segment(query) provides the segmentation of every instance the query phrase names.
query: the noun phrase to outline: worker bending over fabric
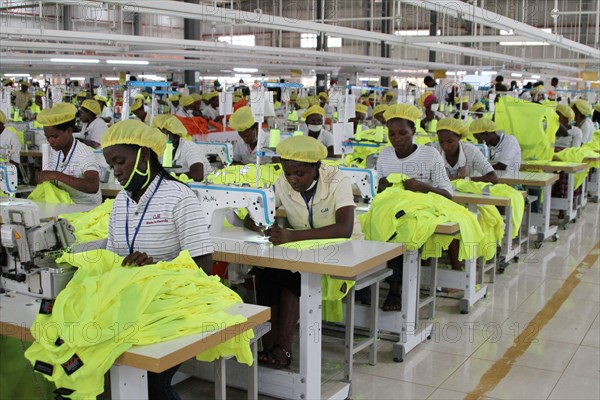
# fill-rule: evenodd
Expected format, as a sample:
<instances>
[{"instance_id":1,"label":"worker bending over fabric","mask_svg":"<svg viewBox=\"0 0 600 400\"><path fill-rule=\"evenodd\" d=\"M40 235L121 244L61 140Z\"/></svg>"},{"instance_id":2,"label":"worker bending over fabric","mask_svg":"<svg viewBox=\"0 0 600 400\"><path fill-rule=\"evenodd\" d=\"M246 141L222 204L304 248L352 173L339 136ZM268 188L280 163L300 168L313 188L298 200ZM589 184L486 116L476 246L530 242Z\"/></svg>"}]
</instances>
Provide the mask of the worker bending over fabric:
<instances>
[{"instance_id":1,"label":"worker bending over fabric","mask_svg":"<svg viewBox=\"0 0 600 400\"><path fill-rule=\"evenodd\" d=\"M560 125L556 133L555 150L556 151L571 147L580 147L582 144L582 140L583 134L580 128L574 126L575 120L575 112L568 106L564 104L558 104L556 107L556 112L559 117L559 121Z\"/></svg>"},{"instance_id":2,"label":"worker bending over fabric","mask_svg":"<svg viewBox=\"0 0 600 400\"><path fill-rule=\"evenodd\" d=\"M115 124L102 136L102 147L105 158L123 188L115 199L109 221L107 249L124 257L123 266L143 266L162 261L169 261L178 256L181 251L188 250L197 265L210 274L212 267L213 246L210 240L207 223L199 200L192 190L169 175L160 164L159 156L163 154L166 146L166 136L156 129L152 129L139 121L127 120ZM174 400L179 398L170 382L179 365L161 373L148 372L148 391L150 400Z\"/></svg>"},{"instance_id":3,"label":"worker bending over fabric","mask_svg":"<svg viewBox=\"0 0 600 400\"><path fill-rule=\"evenodd\" d=\"M73 134L77 109L72 103L57 103L52 108L42 110L37 117L37 122L43 125L44 133L51 148L48 164L48 170L41 171L38 175L37 182L41 183L47 181L54 182L59 188L68 192L72 200L77 204L99 205L101 201L100 182L100 167L89 147L74 138Z\"/></svg>"},{"instance_id":4,"label":"worker bending over fabric","mask_svg":"<svg viewBox=\"0 0 600 400\"><path fill-rule=\"evenodd\" d=\"M303 115L305 119L308 130L308 136L309 136L317 140L327 148L328 152L328 157L334 157L333 134L325 129L323 126L324 119L326 112L320 105L314 105L305 111Z\"/></svg>"},{"instance_id":5,"label":"worker bending over fabric","mask_svg":"<svg viewBox=\"0 0 600 400\"><path fill-rule=\"evenodd\" d=\"M469 128L469 132L474 136L478 143L487 145L490 153L490 163L495 170L510 171L515 174L519 172L521 161L521 148L516 138L503 132L497 133L495 122L490 119L482 118L472 122Z\"/></svg>"},{"instance_id":6,"label":"worker bending over fabric","mask_svg":"<svg viewBox=\"0 0 600 400\"><path fill-rule=\"evenodd\" d=\"M258 143L258 132L259 126L255 121L250 107L244 106L235 111L232 115L229 122L230 127L238 132L240 138L233 142L233 157L234 163L241 164L254 164L257 160L257 153L261 148L268 147L269 143L269 133L263 132L261 143ZM272 162L272 157L261 157L262 163L268 163Z\"/></svg>"},{"instance_id":7,"label":"worker bending over fabric","mask_svg":"<svg viewBox=\"0 0 600 400\"><path fill-rule=\"evenodd\" d=\"M100 117L101 113L101 105L95 100L88 100L83 101L79 113L79 118L83 125L81 131L76 135L80 140L87 145L93 148L99 148L102 134L108 129L106 122Z\"/></svg>"},{"instance_id":8,"label":"worker bending over fabric","mask_svg":"<svg viewBox=\"0 0 600 400\"><path fill-rule=\"evenodd\" d=\"M6 116L0 109L0 158L10 162L16 166L18 166L20 162L20 158L21 144L17 135L12 131L5 127L6 121Z\"/></svg>"},{"instance_id":9,"label":"worker bending over fabric","mask_svg":"<svg viewBox=\"0 0 600 400\"><path fill-rule=\"evenodd\" d=\"M575 116L576 126L580 128L582 132L582 140L583 144L590 142L592 140L594 129L594 125L591 119L593 113L593 109L589 102L582 99L578 99L572 106Z\"/></svg>"},{"instance_id":10,"label":"worker bending over fabric","mask_svg":"<svg viewBox=\"0 0 600 400\"><path fill-rule=\"evenodd\" d=\"M131 112L142 122L148 125L150 122L150 115L146 110L141 99L137 99L133 104L131 107Z\"/></svg>"},{"instance_id":11,"label":"worker bending over fabric","mask_svg":"<svg viewBox=\"0 0 600 400\"><path fill-rule=\"evenodd\" d=\"M285 207L288 221L292 229L288 229L275 225L264 232L271 242L276 245L303 240L346 238L358 239L363 237L359 222L355 216L355 206L350 178L336 167L323 165L320 161L327 157L327 149L317 140L308 136L294 136L280 143L277 147L284 173L275 183L276 207ZM259 353L258 361L274 367L289 367L292 358L291 351L295 328L299 317L300 273L283 270L266 268L253 270L257 278L257 298L259 304L271 307L271 331L263 336L264 352ZM244 222L246 228L259 230L248 216Z\"/></svg>"}]
</instances>

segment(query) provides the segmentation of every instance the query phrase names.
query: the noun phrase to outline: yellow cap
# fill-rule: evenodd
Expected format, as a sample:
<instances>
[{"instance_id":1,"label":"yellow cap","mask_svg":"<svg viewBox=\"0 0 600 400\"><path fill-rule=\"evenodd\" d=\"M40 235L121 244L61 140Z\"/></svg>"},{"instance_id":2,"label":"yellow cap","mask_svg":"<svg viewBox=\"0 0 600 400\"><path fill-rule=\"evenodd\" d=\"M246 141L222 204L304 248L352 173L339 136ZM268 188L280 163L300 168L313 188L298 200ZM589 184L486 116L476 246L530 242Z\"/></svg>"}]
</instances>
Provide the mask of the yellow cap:
<instances>
[{"instance_id":1,"label":"yellow cap","mask_svg":"<svg viewBox=\"0 0 600 400\"><path fill-rule=\"evenodd\" d=\"M242 132L247 130L252 127L255 123L255 121L250 107L244 106L235 111L230 118L229 123L230 127L238 132Z\"/></svg>"},{"instance_id":2,"label":"yellow cap","mask_svg":"<svg viewBox=\"0 0 600 400\"><path fill-rule=\"evenodd\" d=\"M309 106L309 102L306 98L302 97L300 97L296 99L296 104L302 109L307 109Z\"/></svg>"},{"instance_id":3,"label":"yellow cap","mask_svg":"<svg viewBox=\"0 0 600 400\"><path fill-rule=\"evenodd\" d=\"M172 115L165 120L162 128L166 130L171 133L184 138L188 136L188 131L180 120L176 116Z\"/></svg>"},{"instance_id":4,"label":"yellow cap","mask_svg":"<svg viewBox=\"0 0 600 400\"><path fill-rule=\"evenodd\" d=\"M391 83L392 88L398 88L398 82L395 80L394 79Z\"/></svg>"},{"instance_id":5,"label":"yellow cap","mask_svg":"<svg viewBox=\"0 0 600 400\"><path fill-rule=\"evenodd\" d=\"M5 124L6 122L6 116L0 109L0 122L1 124Z\"/></svg>"},{"instance_id":6,"label":"yellow cap","mask_svg":"<svg viewBox=\"0 0 600 400\"><path fill-rule=\"evenodd\" d=\"M105 103L109 102L108 101L108 98L104 96L100 95L97 95L93 98L97 101L101 101Z\"/></svg>"},{"instance_id":7,"label":"yellow cap","mask_svg":"<svg viewBox=\"0 0 600 400\"><path fill-rule=\"evenodd\" d=\"M179 101L179 95L175 94L167 97L167 101L171 101L171 102L175 101Z\"/></svg>"},{"instance_id":8,"label":"yellow cap","mask_svg":"<svg viewBox=\"0 0 600 400\"><path fill-rule=\"evenodd\" d=\"M356 112L366 114L368 109L368 107L366 105L362 104L356 104L355 109Z\"/></svg>"},{"instance_id":9,"label":"yellow cap","mask_svg":"<svg viewBox=\"0 0 600 400\"><path fill-rule=\"evenodd\" d=\"M19 84L27 87L29 87L32 85L28 82L26 81L23 81L19 82Z\"/></svg>"},{"instance_id":10,"label":"yellow cap","mask_svg":"<svg viewBox=\"0 0 600 400\"><path fill-rule=\"evenodd\" d=\"M314 96L307 96L306 98L309 104L309 106L311 106L318 103L317 98Z\"/></svg>"},{"instance_id":11,"label":"yellow cap","mask_svg":"<svg viewBox=\"0 0 600 400\"><path fill-rule=\"evenodd\" d=\"M197 93L193 93L189 95L194 99L194 102L202 101L203 97L201 94Z\"/></svg>"},{"instance_id":12,"label":"yellow cap","mask_svg":"<svg viewBox=\"0 0 600 400\"><path fill-rule=\"evenodd\" d=\"M137 99L131 106L131 111L135 111L141 108L143 104L143 103L142 99Z\"/></svg>"},{"instance_id":13,"label":"yellow cap","mask_svg":"<svg viewBox=\"0 0 600 400\"><path fill-rule=\"evenodd\" d=\"M573 110L571 108L564 104L558 104L556 107L556 112L566 118L569 122L574 120L575 118L575 114Z\"/></svg>"},{"instance_id":14,"label":"yellow cap","mask_svg":"<svg viewBox=\"0 0 600 400\"><path fill-rule=\"evenodd\" d=\"M421 95L418 101L418 103L421 107L425 108L425 101L431 96L435 97L435 94L429 90Z\"/></svg>"},{"instance_id":15,"label":"yellow cap","mask_svg":"<svg viewBox=\"0 0 600 400\"><path fill-rule=\"evenodd\" d=\"M151 125L153 128L162 129L164 128L166 120L172 117L172 115L170 114L157 114L159 115L155 115L152 121L152 125Z\"/></svg>"},{"instance_id":16,"label":"yellow cap","mask_svg":"<svg viewBox=\"0 0 600 400\"><path fill-rule=\"evenodd\" d=\"M2 84L5 86L10 84L11 86L13 82L12 79L8 78L6 78L2 80Z\"/></svg>"},{"instance_id":17,"label":"yellow cap","mask_svg":"<svg viewBox=\"0 0 600 400\"><path fill-rule=\"evenodd\" d=\"M398 118L399 119L404 119L409 121L414 122L421 117L422 113L418 108L412 105L408 104L396 104L391 106L385 111L384 116L385 120L388 121Z\"/></svg>"},{"instance_id":18,"label":"yellow cap","mask_svg":"<svg viewBox=\"0 0 600 400\"><path fill-rule=\"evenodd\" d=\"M455 103L457 104L468 103L470 102L470 97L468 96L463 96L459 98L458 97L455 99Z\"/></svg>"},{"instance_id":19,"label":"yellow cap","mask_svg":"<svg viewBox=\"0 0 600 400\"><path fill-rule=\"evenodd\" d=\"M373 115L377 115L378 114L387 111L387 110L389 107L388 105L384 104L380 104L376 106L373 111Z\"/></svg>"},{"instance_id":20,"label":"yellow cap","mask_svg":"<svg viewBox=\"0 0 600 400\"><path fill-rule=\"evenodd\" d=\"M40 90L35 92L35 96L45 97L45 93L42 91Z\"/></svg>"},{"instance_id":21,"label":"yellow cap","mask_svg":"<svg viewBox=\"0 0 600 400\"><path fill-rule=\"evenodd\" d=\"M48 108L43 110L38 114L36 119L38 123L42 124L44 126L54 126L58 125L74 120L77 112L77 108L73 104L69 103L56 103L52 108Z\"/></svg>"},{"instance_id":22,"label":"yellow cap","mask_svg":"<svg viewBox=\"0 0 600 400\"><path fill-rule=\"evenodd\" d=\"M327 100L329 99L329 97L327 93L328 92L321 92L318 94L318 98L321 98Z\"/></svg>"},{"instance_id":23,"label":"yellow cap","mask_svg":"<svg viewBox=\"0 0 600 400\"><path fill-rule=\"evenodd\" d=\"M190 95L186 95L188 96L182 96L179 101L180 105L184 107L185 107L189 106L195 102L194 98Z\"/></svg>"},{"instance_id":24,"label":"yellow cap","mask_svg":"<svg viewBox=\"0 0 600 400\"><path fill-rule=\"evenodd\" d=\"M145 100L145 96L144 93L139 93L134 96L134 99L138 99Z\"/></svg>"},{"instance_id":25,"label":"yellow cap","mask_svg":"<svg viewBox=\"0 0 600 400\"><path fill-rule=\"evenodd\" d=\"M83 97L87 98L87 92L85 91L81 91L77 93L76 97Z\"/></svg>"},{"instance_id":26,"label":"yellow cap","mask_svg":"<svg viewBox=\"0 0 600 400\"><path fill-rule=\"evenodd\" d=\"M321 107L320 106L315 104L306 110L302 115L303 118L306 118L311 115L316 114L323 116L325 116L325 110Z\"/></svg>"},{"instance_id":27,"label":"yellow cap","mask_svg":"<svg viewBox=\"0 0 600 400\"><path fill-rule=\"evenodd\" d=\"M209 101L214 98L219 96L219 92L215 91L214 91L205 95L205 100Z\"/></svg>"},{"instance_id":28,"label":"yellow cap","mask_svg":"<svg viewBox=\"0 0 600 400\"><path fill-rule=\"evenodd\" d=\"M160 157L162 156L165 150L167 138L163 133L156 129L152 128L140 121L132 119L128 119L117 123L111 127L102 135L101 140L102 149L115 145L122 144L128 144L137 145L141 147L148 147Z\"/></svg>"},{"instance_id":29,"label":"yellow cap","mask_svg":"<svg viewBox=\"0 0 600 400\"><path fill-rule=\"evenodd\" d=\"M598 112L600 112L600 103L597 103L595 106L594 110Z\"/></svg>"},{"instance_id":30,"label":"yellow cap","mask_svg":"<svg viewBox=\"0 0 600 400\"><path fill-rule=\"evenodd\" d=\"M290 100L295 101L297 100L298 96L296 92L292 92L290 95Z\"/></svg>"},{"instance_id":31,"label":"yellow cap","mask_svg":"<svg viewBox=\"0 0 600 400\"><path fill-rule=\"evenodd\" d=\"M478 134L486 132L496 132L496 126L495 122L490 119L486 118L481 118L474 121L470 124L469 129L470 134Z\"/></svg>"},{"instance_id":32,"label":"yellow cap","mask_svg":"<svg viewBox=\"0 0 600 400\"><path fill-rule=\"evenodd\" d=\"M579 99L574 104L574 105L583 116L590 116L593 114L593 110L591 105L587 100Z\"/></svg>"},{"instance_id":33,"label":"yellow cap","mask_svg":"<svg viewBox=\"0 0 600 400\"><path fill-rule=\"evenodd\" d=\"M436 132L439 132L443 130L447 130L452 132L460 136L460 137L464 137L468 135L469 129L466 123L459 119L451 118L443 118L437 122Z\"/></svg>"},{"instance_id":34,"label":"yellow cap","mask_svg":"<svg viewBox=\"0 0 600 400\"><path fill-rule=\"evenodd\" d=\"M315 163L320 161L327 157L327 148L319 141L309 136L300 135L298 136L294 136L279 143L276 148L277 152L282 159L310 163Z\"/></svg>"},{"instance_id":35,"label":"yellow cap","mask_svg":"<svg viewBox=\"0 0 600 400\"><path fill-rule=\"evenodd\" d=\"M471 107L469 111L474 112L476 112L480 110L485 111L485 105L482 103L478 101L479 102L475 102Z\"/></svg>"},{"instance_id":36,"label":"yellow cap","mask_svg":"<svg viewBox=\"0 0 600 400\"><path fill-rule=\"evenodd\" d=\"M395 98L396 96L395 92L389 91L385 93L385 97L387 98L392 97L390 98Z\"/></svg>"},{"instance_id":37,"label":"yellow cap","mask_svg":"<svg viewBox=\"0 0 600 400\"><path fill-rule=\"evenodd\" d=\"M378 98L378 97L376 93L371 93L368 97L368 99L373 100L379 99Z\"/></svg>"},{"instance_id":38,"label":"yellow cap","mask_svg":"<svg viewBox=\"0 0 600 400\"><path fill-rule=\"evenodd\" d=\"M80 107L85 108L93 113L97 116L101 113L100 104L95 100L86 99L82 104Z\"/></svg>"}]
</instances>

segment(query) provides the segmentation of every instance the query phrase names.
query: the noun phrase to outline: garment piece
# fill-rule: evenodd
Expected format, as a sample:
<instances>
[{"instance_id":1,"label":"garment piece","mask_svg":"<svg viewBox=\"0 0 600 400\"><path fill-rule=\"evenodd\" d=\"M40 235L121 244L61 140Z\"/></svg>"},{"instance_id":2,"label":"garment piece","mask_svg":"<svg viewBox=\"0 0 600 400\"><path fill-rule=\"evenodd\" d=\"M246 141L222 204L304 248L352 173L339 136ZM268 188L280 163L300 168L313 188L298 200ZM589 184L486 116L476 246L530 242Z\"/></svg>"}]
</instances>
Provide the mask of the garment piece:
<instances>
[{"instance_id":1,"label":"garment piece","mask_svg":"<svg viewBox=\"0 0 600 400\"><path fill-rule=\"evenodd\" d=\"M437 150L442 157L447 174L451 179L459 176L462 168L464 171L464 177L476 177L483 176L494 171L491 165L480 150L475 146L469 143L465 143L461 142L459 145L459 157L457 162L454 166L449 164L443 151L439 143L433 143L431 146Z\"/></svg>"},{"instance_id":2,"label":"garment piece","mask_svg":"<svg viewBox=\"0 0 600 400\"><path fill-rule=\"evenodd\" d=\"M263 132L262 136L262 141L257 143L256 147L253 149L240 138L233 142L233 159L235 162L239 162L243 164L255 164L257 157L256 153L264 147L268 147L270 139L269 133ZM261 157L261 163L271 163L272 159L271 157Z\"/></svg>"},{"instance_id":3,"label":"garment piece","mask_svg":"<svg viewBox=\"0 0 600 400\"><path fill-rule=\"evenodd\" d=\"M75 204L68 192L59 188L50 182L47 181L37 185L35 189L29 194L28 199L35 201L39 201L51 204Z\"/></svg>"},{"instance_id":4,"label":"garment piece","mask_svg":"<svg viewBox=\"0 0 600 400\"><path fill-rule=\"evenodd\" d=\"M138 234L135 239L134 251L145 252L155 260L173 260L182 250L188 250L192 257L213 253L213 246L208 233L208 224L202 211L202 206L198 198L192 190L183 184L172 180L162 179L159 188L155 193L160 177L157 176L150 184L137 204L127 191L122 190L115 199L110 217L107 250L114 252L123 257L130 254L129 244L133 243L136 228L142 219ZM126 234L126 223L128 219L128 237ZM143 212L147 204L148 206L145 215ZM126 209L129 201L129 210Z\"/></svg>"},{"instance_id":5,"label":"garment piece","mask_svg":"<svg viewBox=\"0 0 600 400\"><path fill-rule=\"evenodd\" d=\"M205 180L210 183L221 184L246 184L254 186L256 182L256 177L257 173L255 164L250 164L246 165L231 165L210 173ZM272 186L282 174L283 170L280 164L260 164L260 173L259 186Z\"/></svg>"},{"instance_id":6,"label":"garment piece","mask_svg":"<svg viewBox=\"0 0 600 400\"><path fill-rule=\"evenodd\" d=\"M75 229L74 233L78 243L84 243L108 237L108 227L110 215L114 203L114 199L107 199L99 206L89 211L58 215L59 217L67 220Z\"/></svg>"},{"instance_id":7,"label":"garment piece","mask_svg":"<svg viewBox=\"0 0 600 400\"><path fill-rule=\"evenodd\" d=\"M61 151L56 151L50 148L50 155L48 163L49 170L61 172L65 174L79 178L83 178L86 171L95 171L101 174L101 169L92 150L87 146L80 142L74 140L71 148L67 151L66 155ZM99 205L102 201L100 186L96 193L85 193L65 184L61 182L56 182L57 187L68 192L72 199L77 204Z\"/></svg>"},{"instance_id":8,"label":"garment piece","mask_svg":"<svg viewBox=\"0 0 600 400\"><path fill-rule=\"evenodd\" d=\"M9 158L9 151L10 153L10 160L17 164L20 163L20 158L21 144L18 137L14 132L9 129L5 127L3 131L0 134L0 158L7 159Z\"/></svg>"},{"instance_id":9,"label":"garment piece","mask_svg":"<svg viewBox=\"0 0 600 400\"><path fill-rule=\"evenodd\" d=\"M490 156L490 162L492 166L499 163L506 165L506 170L515 173L519 171L522 157L521 148L516 138L501 131L500 135L500 139L497 145L495 146L488 145Z\"/></svg>"},{"instance_id":10,"label":"garment piece","mask_svg":"<svg viewBox=\"0 0 600 400\"><path fill-rule=\"evenodd\" d=\"M120 355L135 345L140 346L167 341L180 337L219 328L221 329L247 321L244 316L225 313L228 307L242 302L239 296L219 282L219 277L208 276L196 265L188 252L184 252L171 262L164 262L142 267L121 267L122 258L102 249L91 252L64 255L57 260L78 267L77 271L67 286L59 295L54 303L51 314L38 314L31 330L36 342L24 354L33 365L37 360L51 365L52 371L45 378L56 383L57 387L65 387L76 391L68 397L74 399L92 399L103 391L104 375ZM254 336L251 330L231 339L225 345L216 347L208 354L202 354L198 357L208 362L216 357L235 356L239 361L250 365L253 360L248 341ZM71 365L70 376L62 365L67 363ZM83 364L76 369L78 359Z\"/></svg>"}]
</instances>

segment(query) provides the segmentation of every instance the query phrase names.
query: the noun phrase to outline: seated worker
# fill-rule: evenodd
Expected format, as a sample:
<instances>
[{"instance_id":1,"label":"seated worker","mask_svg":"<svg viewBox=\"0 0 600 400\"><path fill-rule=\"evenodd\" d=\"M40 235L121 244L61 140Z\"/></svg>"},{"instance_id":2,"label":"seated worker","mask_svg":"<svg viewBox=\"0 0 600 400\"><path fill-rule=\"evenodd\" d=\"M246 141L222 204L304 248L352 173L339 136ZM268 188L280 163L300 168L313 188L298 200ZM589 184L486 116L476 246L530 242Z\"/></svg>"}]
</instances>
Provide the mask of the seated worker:
<instances>
[{"instance_id":1,"label":"seated worker","mask_svg":"<svg viewBox=\"0 0 600 400\"><path fill-rule=\"evenodd\" d=\"M582 144L582 133L581 129L573 125L575 121L575 112L568 106L564 104L558 104L556 107L556 112L559 117L560 126L556 133L555 152L570 147L580 147Z\"/></svg>"},{"instance_id":2,"label":"seated worker","mask_svg":"<svg viewBox=\"0 0 600 400\"><path fill-rule=\"evenodd\" d=\"M458 109L454 116L454 118L459 119L464 119L466 120L468 116L468 112L470 107L469 104L470 99L469 96L463 96L461 97L456 99L456 104Z\"/></svg>"},{"instance_id":3,"label":"seated worker","mask_svg":"<svg viewBox=\"0 0 600 400\"><path fill-rule=\"evenodd\" d=\"M206 95L206 100L208 104L204 111L203 109L203 114L205 118L210 119L217 122L221 122L223 117L219 115L219 92L214 91Z\"/></svg>"},{"instance_id":4,"label":"seated worker","mask_svg":"<svg viewBox=\"0 0 600 400\"><path fill-rule=\"evenodd\" d=\"M80 204L99 205L102 201L100 189L100 167L91 149L87 146L74 139L73 130L75 123L77 108L71 103L57 103L52 108L42 110L37 117L37 122L43 125L44 133L51 149L48 165L50 169L39 172L37 183L52 181L60 188L68 192L75 203Z\"/></svg>"},{"instance_id":5,"label":"seated worker","mask_svg":"<svg viewBox=\"0 0 600 400\"><path fill-rule=\"evenodd\" d=\"M252 113L250 107L244 106L235 111L230 118L229 123L230 127L238 132L240 138L233 143L233 157L234 163L241 164L254 164L257 160L257 151L269 145L269 134L264 131L261 143L258 143L258 125L255 121ZM261 163L268 163L272 162L272 157L261 157Z\"/></svg>"},{"instance_id":6,"label":"seated worker","mask_svg":"<svg viewBox=\"0 0 600 400\"><path fill-rule=\"evenodd\" d=\"M582 132L582 140L583 144L590 142L592 140L594 129L594 125L591 119L593 112L592 107L588 101L582 99L578 99L572 106L575 116L576 126L580 128Z\"/></svg>"},{"instance_id":7,"label":"seated worker","mask_svg":"<svg viewBox=\"0 0 600 400\"><path fill-rule=\"evenodd\" d=\"M106 122L100 117L101 113L101 108L99 102L87 99L82 104L79 113L79 118L82 123L82 130L77 134L77 138L87 145L95 149L100 147L101 136L108 128Z\"/></svg>"},{"instance_id":8,"label":"seated worker","mask_svg":"<svg viewBox=\"0 0 600 400\"><path fill-rule=\"evenodd\" d=\"M473 118L473 120L482 118L484 115L486 111L486 107L485 106L482 102L478 101L477 101L470 107L469 111Z\"/></svg>"},{"instance_id":9,"label":"seated worker","mask_svg":"<svg viewBox=\"0 0 600 400\"><path fill-rule=\"evenodd\" d=\"M308 130L308 136L318 140L320 142L328 149L328 157L334 157L333 134L330 132L324 129L323 124L325 115L325 111L320 105L313 105L302 114L305 119Z\"/></svg>"},{"instance_id":10,"label":"seated worker","mask_svg":"<svg viewBox=\"0 0 600 400\"><path fill-rule=\"evenodd\" d=\"M385 104L379 104L374 108L372 118L375 122L375 126L381 126L381 125L385 126L386 124L385 118L383 116L385 112L389 107L389 105Z\"/></svg>"},{"instance_id":11,"label":"seated worker","mask_svg":"<svg viewBox=\"0 0 600 400\"><path fill-rule=\"evenodd\" d=\"M182 96L179 101L179 106L175 114L176 116L185 117L194 117L194 105L195 101L192 96L188 95L189 96Z\"/></svg>"},{"instance_id":12,"label":"seated worker","mask_svg":"<svg viewBox=\"0 0 600 400\"><path fill-rule=\"evenodd\" d=\"M353 123L354 131L356 134L358 126L362 124L366 118L367 114L368 107L366 105L362 104L356 104L355 109L355 117L348 119L350 120L348 121Z\"/></svg>"},{"instance_id":13,"label":"seated worker","mask_svg":"<svg viewBox=\"0 0 600 400\"><path fill-rule=\"evenodd\" d=\"M499 134L496 131L496 123L490 119L482 118L472 122L469 127L469 131L480 144L484 143L488 146L490 154L490 163L495 170L507 170L516 173L519 171L521 162L521 148L516 138L503 132Z\"/></svg>"},{"instance_id":14,"label":"seated worker","mask_svg":"<svg viewBox=\"0 0 600 400\"><path fill-rule=\"evenodd\" d=\"M444 167L444 162L438 151L428 146L420 146L413 143L413 139L416 132L416 124L423 113L415 106L406 104L397 104L389 107L384 114L388 128L388 138L393 147L387 147L381 150L376 167L377 173L380 178L378 191L382 191L391 185L386 178L390 174L396 173L408 175L410 179L403 182L406 190L424 193L434 192L451 200L453 191ZM390 289L382 307L383 311L397 311L401 309L402 264L402 257L398 257L388 262L388 266L394 270L393 274L388 280L390 284Z\"/></svg>"},{"instance_id":15,"label":"seated worker","mask_svg":"<svg viewBox=\"0 0 600 400\"><path fill-rule=\"evenodd\" d=\"M20 162L20 158L21 144L17 135L12 131L5 127L6 120L6 116L0 109L0 158L8 161L18 167Z\"/></svg>"},{"instance_id":16,"label":"seated worker","mask_svg":"<svg viewBox=\"0 0 600 400\"><path fill-rule=\"evenodd\" d=\"M102 137L102 145L104 157L123 187L115 199L109 220L107 249L123 257L123 266L143 266L161 261L170 261L179 255L181 251L188 250L198 267L208 272L212 271L212 259L213 247L209 236L207 223L199 199L189 187L173 178L162 168L158 157L165 152L166 136L137 120L127 120L119 122L110 128ZM178 365L160 373L148 372L148 392L150 400L174 400L180 398L171 385L171 379L179 367Z\"/></svg>"},{"instance_id":17,"label":"seated worker","mask_svg":"<svg viewBox=\"0 0 600 400\"><path fill-rule=\"evenodd\" d=\"M420 122L421 127L427 132L431 133L435 132L435 127L438 121L444 118L444 114L437 111L438 107L439 107L438 100L434 94L427 91L423 96L427 96L423 99L422 105L425 112L423 117ZM435 123L431 122L435 120L437 121Z\"/></svg>"},{"instance_id":18,"label":"seated worker","mask_svg":"<svg viewBox=\"0 0 600 400\"><path fill-rule=\"evenodd\" d=\"M468 126L461 120L450 118L444 118L439 121L437 125L437 133L438 141L430 145L437 150L441 154L445 167L447 173L450 180L461 179L469 179L473 181L488 182L495 184L499 181L493 168L479 149L472 144L459 141L468 135L469 131Z\"/></svg>"},{"instance_id":19,"label":"seated worker","mask_svg":"<svg viewBox=\"0 0 600 400\"><path fill-rule=\"evenodd\" d=\"M163 114L155 117L152 126L167 135L167 139L173 143L173 153L172 158L174 167L179 167L171 170L177 174L185 174L195 181L203 181L205 173L204 167L209 164L208 160L199 147L191 139L186 128L177 117L169 114Z\"/></svg>"},{"instance_id":20,"label":"seated worker","mask_svg":"<svg viewBox=\"0 0 600 400\"><path fill-rule=\"evenodd\" d=\"M109 124L113 122L114 113L113 112L111 108L107 106L108 100L108 98L104 96L98 95L97 95L93 98L99 103L101 110L100 118L106 123Z\"/></svg>"},{"instance_id":21,"label":"seated worker","mask_svg":"<svg viewBox=\"0 0 600 400\"><path fill-rule=\"evenodd\" d=\"M274 245L303 240L339 238L363 238L360 224L355 216L355 204L353 200L351 179L336 167L322 165L321 161L327 156L327 149L317 140L308 136L295 136L281 142L277 147L277 152L281 157L284 174L274 183L277 207L282 206L286 209L288 221L292 229L286 229L275 225L264 232ZM263 336L264 352L259 353L258 361L274 367L289 367L292 357L291 352L295 329L299 316L300 274L289 271L268 268L262 269L254 268L257 279L257 298L259 304L271 307L271 331ZM248 229L259 230L248 216L243 223Z\"/></svg>"},{"instance_id":22,"label":"seated worker","mask_svg":"<svg viewBox=\"0 0 600 400\"><path fill-rule=\"evenodd\" d=\"M146 124L150 124L150 114L146 112L143 101L142 99L137 99L131 106L131 111L139 120L140 121Z\"/></svg>"}]
</instances>

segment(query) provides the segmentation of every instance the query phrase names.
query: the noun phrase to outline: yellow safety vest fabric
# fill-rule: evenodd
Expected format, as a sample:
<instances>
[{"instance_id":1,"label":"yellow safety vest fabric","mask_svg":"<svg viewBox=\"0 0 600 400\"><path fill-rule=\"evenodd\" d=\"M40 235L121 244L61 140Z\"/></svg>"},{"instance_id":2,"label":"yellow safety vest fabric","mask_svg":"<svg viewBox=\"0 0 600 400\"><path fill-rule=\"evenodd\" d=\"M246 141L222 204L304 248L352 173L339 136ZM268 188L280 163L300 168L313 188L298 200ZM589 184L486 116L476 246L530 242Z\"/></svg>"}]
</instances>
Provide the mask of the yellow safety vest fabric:
<instances>
[{"instance_id":1,"label":"yellow safety vest fabric","mask_svg":"<svg viewBox=\"0 0 600 400\"><path fill-rule=\"evenodd\" d=\"M17 130L16 128L12 126L9 126L6 128L16 134L18 138L21 145L22 146L24 146L24 131Z\"/></svg>"},{"instance_id":2,"label":"yellow safety vest fabric","mask_svg":"<svg viewBox=\"0 0 600 400\"><path fill-rule=\"evenodd\" d=\"M591 149L595 151L600 149L600 130L598 130L593 132L592 140L589 142L582 145L581 148Z\"/></svg>"},{"instance_id":3,"label":"yellow safety vest fabric","mask_svg":"<svg viewBox=\"0 0 600 400\"><path fill-rule=\"evenodd\" d=\"M206 181L210 183L221 184L249 184L250 186L254 186L256 182L256 177L257 173L255 164L250 164L246 165L231 165L210 173L206 178ZM281 164L262 164L260 167L260 176L259 185L273 185L276 180L280 177L283 172Z\"/></svg>"},{"instance_id":4,"label":"yellow safety vest fabric","mask_svg":"<svg viewBox=\"0 0 600 400\"><path fill-rule=\"evenodd\" d=\"M71 198L69 193L59 188L50 182L46 181L38 185L28 197L28 199L36 201L42 201L46 203L55 204L75 204Z\"/></svg>"},{"instance_id":5,"label":"yellow safety vest fabric","mask_svg":"<svg viewBox=\"0 0 600 400\"><path fill-rule=\"evenodd\" d=\"M298 122L299 119L297 110L292 110L288 115L288 121L291 122Z\"/></svg>"},{"instance_id":6,"label":"yellow safety vest fabric","mask_svg":"<svg viewBox=\"0 0 600 400\"><path fill-rule=\"evenodd\" d=\"M114 199L106 199L102 204L93 209L86 212L81 212L59 215L59 217L65 219L73 226L75 230L74 234L78 243L84 243L108 237L108 227L110 214L112 210Z\"/></svg>"},{"instance_id":7,"label":"yellow safety vest fabric","mask_svg":"<svg viewBox=\"0 0 600 400\"><path fill-rule=\"evenodd\" d=\"M578 148L567 148L555 154L555 159L558 159L560 161L570 162L583 163L586 158L596 158L600 156L598 152L589 147L583 147ZM588 168L600 168L600 162L596 161L585 162L588 164ZM579 174L576 174L576 180L577 182L577 177ZM600 150L600 147L595 148ZM584 174L583 172L580 174Z\"/></svg>"},{"instance_id":8,"label":"yellow safety vest fabric","mask_svg":"<svg viewBox=\"0 0 600 400\"><path fill-rule=\"evenodd\" d=\"M195 263L187 251L182 252L175 260L142 267L120 267L123 258L104 250L92 252L65 254L56 261L79 267L71 281L55 300L51 314L38 314L31 330L36 342L25 352L25 357L33 364L38 361L52 365L51 375L43 375L58 386L75 390L69 397L73 399L94 398L103 391L104 375L119 356L135 345L140 346L171 340L179 337L228 327L246 321L245 316L228 314L224 311L227 307L243 302L238 295L220 283L217 276L207 276ZM251 365L253 358L248 341L254 336L251 330L231 339L224 345L217 346L208 354L198 355L203 361L210 361L216 357L235 356L241 362ZM69 375L62 365L72 360L75 353L84 365Z\"/></svg>"}]
</instances>

